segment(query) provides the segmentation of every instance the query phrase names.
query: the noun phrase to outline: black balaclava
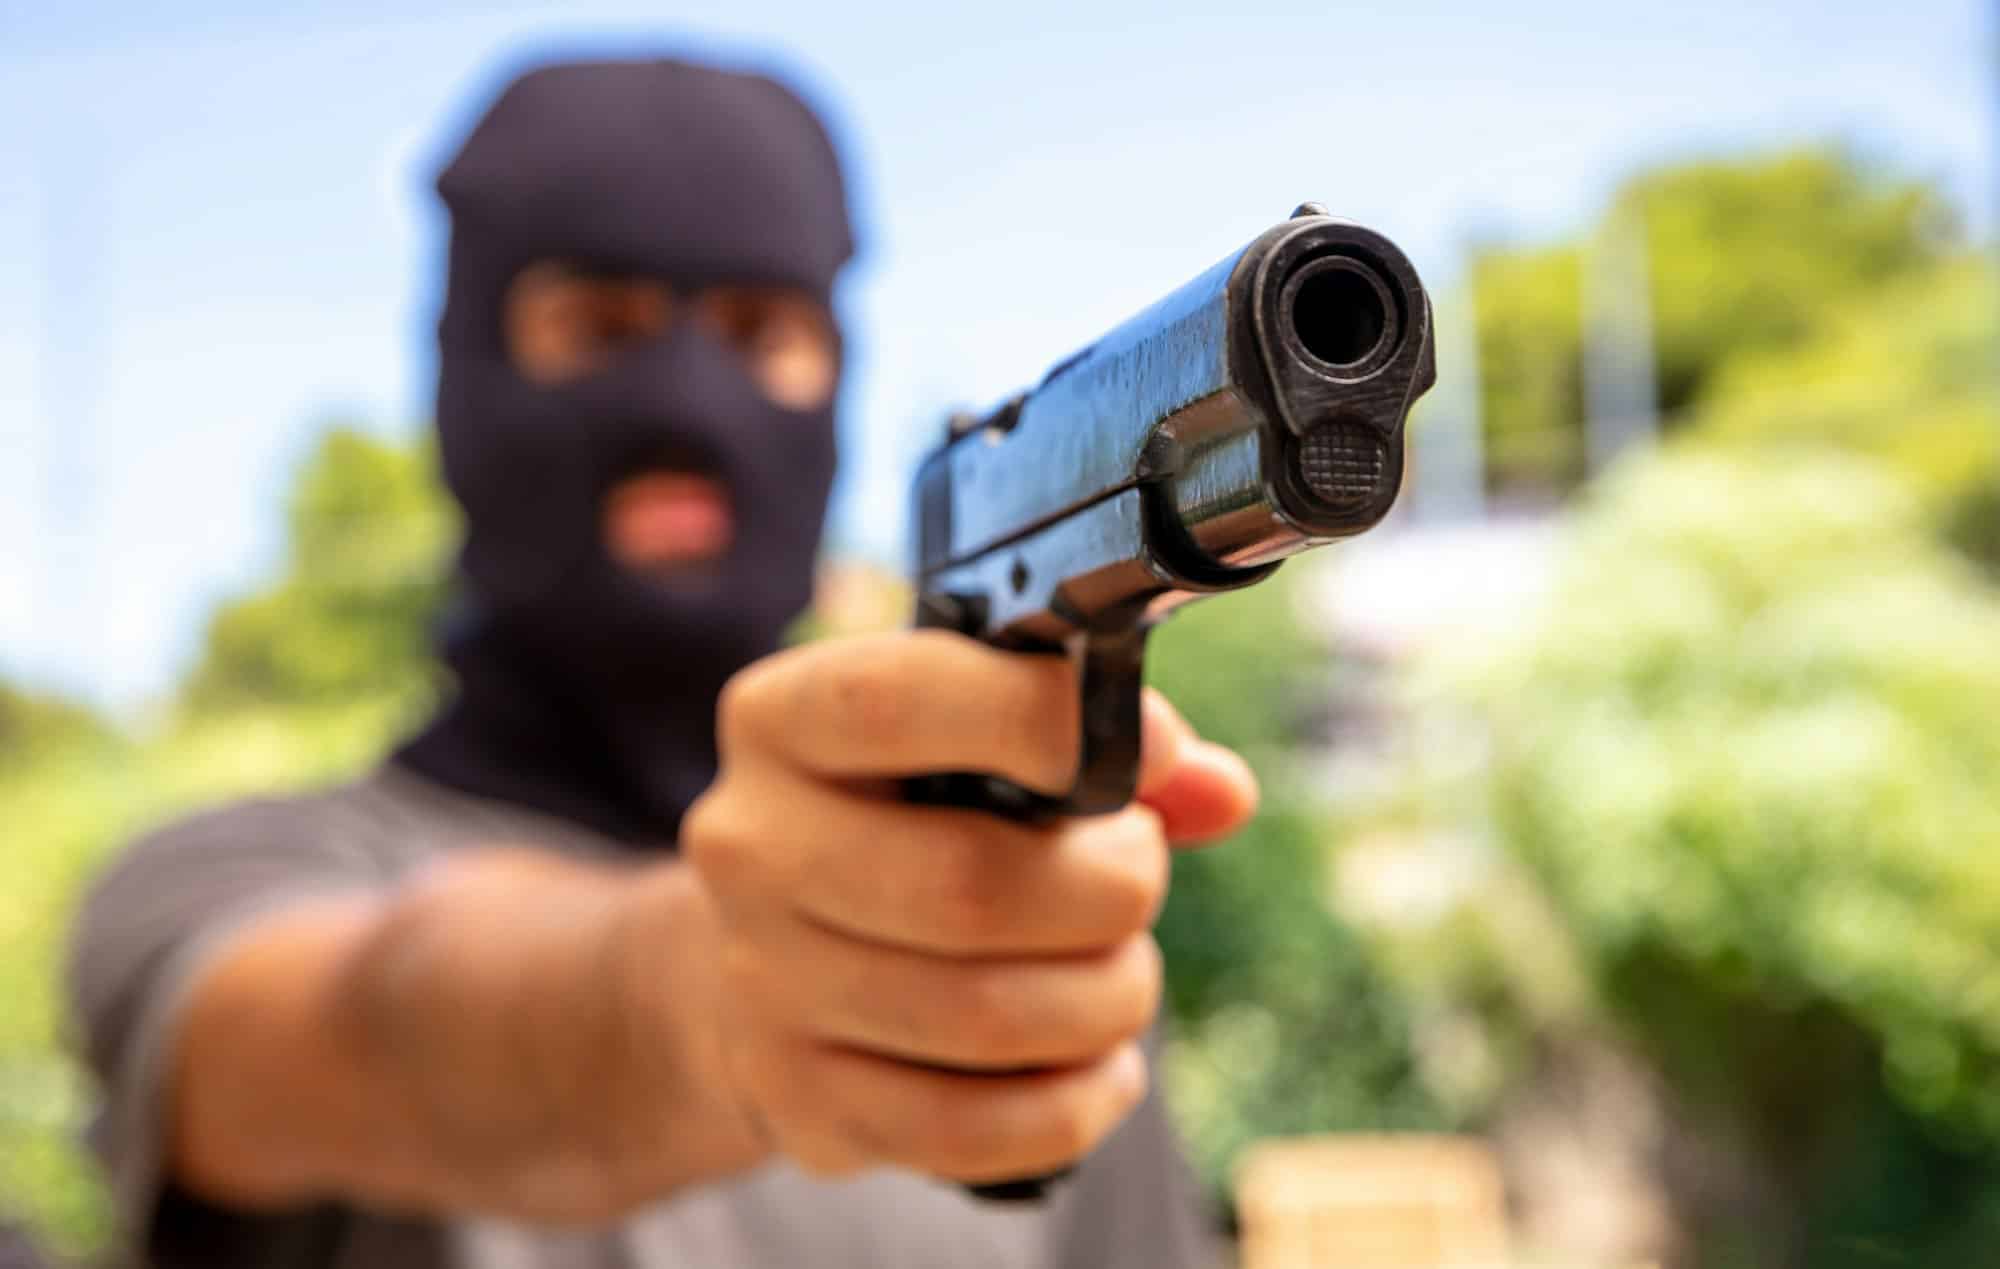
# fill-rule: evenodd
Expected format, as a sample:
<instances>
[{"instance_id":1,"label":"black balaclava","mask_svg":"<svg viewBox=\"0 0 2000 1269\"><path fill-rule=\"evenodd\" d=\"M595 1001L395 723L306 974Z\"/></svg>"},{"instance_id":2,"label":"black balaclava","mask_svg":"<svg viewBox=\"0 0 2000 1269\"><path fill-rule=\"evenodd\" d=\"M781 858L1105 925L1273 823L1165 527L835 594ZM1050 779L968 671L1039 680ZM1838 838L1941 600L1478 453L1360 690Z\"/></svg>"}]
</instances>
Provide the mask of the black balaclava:
<instances>
[{"instance_id":1,"label":"black balaclava","mask_svg":"<svg viewBox=\"0 0 2000 1269\"><path fill-rule=\"evenodd\" d=\"M836 457L832 405L798 412L767 400L734 350L687 320L579 381L539 388L512 369L502 333L503 295L525 264L552 258L592 270L657 277L687 295L713 284L792 287L824 300L852 247L840 167L824 129L796 95L770 79L666 60L563 64L530 71L503 91L437 181L452 221L436 415L445 480L466 514L459 605L442 640L457 696L394 760L448 786L556 815L632 844L672 846L684 810L715 775L714 707L728 676L776 647L787 624L806 607ZM603 497L622 477L661 467L707 473L727 487L734 518L734 541L723 559L663 582L626 572L610 559L600 534Z\"/></svg>"}]
</instances>

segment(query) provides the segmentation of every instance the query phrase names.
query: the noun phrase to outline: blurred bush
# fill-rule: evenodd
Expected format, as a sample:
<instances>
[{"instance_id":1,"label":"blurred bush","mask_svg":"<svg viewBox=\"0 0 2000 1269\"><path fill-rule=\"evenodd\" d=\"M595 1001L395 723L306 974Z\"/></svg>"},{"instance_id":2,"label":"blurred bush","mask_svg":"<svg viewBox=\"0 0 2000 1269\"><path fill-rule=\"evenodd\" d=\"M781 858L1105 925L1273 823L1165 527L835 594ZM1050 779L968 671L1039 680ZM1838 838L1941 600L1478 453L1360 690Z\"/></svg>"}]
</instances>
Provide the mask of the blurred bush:
<instances>
[{"instance_id":1,"label":"blurred bush","mask_svg":"<svg viewBox=\"0 0 2000 1269\"><path fill-rule=\"evenodd\" d=\"M1823 312L1816 335L1780 349L1746 349L1719 363L1709 399L1690 421L1709 438L1736 446L1833 445L1888 464L1924 491L1950 496L1965 492L2000 470L2000 348L2000 289L1990 257L1968 253L1846 299Z\"/></svg>"},{"instance_id":2,"label":"blurred bush","mask_svg":"<svg viewBox=\"0 0 2000 1269\"><path fill-rule=\"evenodd\" d=\"M1783 349L1817 333L1858 295L1880 294L1889 283L1925 270L1963 244L1954 211L1939 192L1849 150L1810 148L1767 155L1657 167L1633 177L1615 197L1609 215L1642 225L1647 252L1661 408L1670 416L1698 404L1715 388L1715 368L1745 353Z\"/></svg>"},{"instance_id":3,"label":"blurred bush","mask_svg":"<svg viewBox=\"0 0 2000 1269\"><path fill-rule=\"evenodd\" d=\"M199 716L246 706L308 706L423 696L433 679L426 639L443 599L449 571L441 567L458 534L453 505L438 492L430 448L383 444L353 430L335 428L326 436L301 470L287 503L287 554L278 579L254 593L223 604L209 622L201 656L180 693L186 710Z\"/></svg>"},{"instance_id":4,"label":"blurred bush","mask_svg":"<svg viewBox=\"0 0 2000 1269\"><path fill-rule=\"evenodd\" d=\"M110 739L113 729L89 709L64 700L19 690L0 682L0 771L55 753L98 747Z\"/></svg>"},{"instance_id":5,"label":"blurred bush","mask_svg":"<svg viewBox=\"0 0 2000 1269\"><path fill-rule=\"evenodd\" d=\"M1425 921L1380 924L1376 931L1418 994L1456 1005L1513 1068L1489 1086L1495 1103L1565 1036L1608 1029L1662 1079L1681 1129L1706 1160L1700 1175L1661 1178L1713 1255L1732 1245L1758 1265L1875 1263L1854 1250L1861 1235L1931 1265L1926 1240L1998 1235L1986 1160L2000 1144L2000 742L2000 593L1940 541L1923 496L1876 463L1793 451L1782 462L1687 447L1627 465L1587 501L1554 601L1507 637L1429 654L1409 675L1414 739L1448 730L1481 737L1473 762L1464 747L1411 743L1413 781L1352 825L1362 850L1457 839L1492 877ZM1883 1186L1855 1182L1887 1135L1922 1166ZM1981 1174L1956 1207L1924 1177ZM1507 877L1530 884L1537 914L1524 923Z\"/></svg>"},{"instance_id":6,"label":"blurred bush","mask_svg":"<svg viewBox=\"0 0 2000 1269\"><path fill-rule=\"evenodd\" d=\"M1867 312L1885 330L1899 312L1892 286L1968 253L1947 201L1939 194L1846 150L1810 148L1772 154L1667 165L1636 174L1615 193L1606 217L1637 226L1646 255L1661 411L1670 424L1742 385L1721 382L1720 370L1747 357L1781 354ZM1583 475L1582 274L1591 264L1584 241L1535 246L1490 244L1476 253L1472 275L1491 480L1502 488L1565 489ZM1906 386L1926 383L1924 364L1895 366L1892 379ZM1870 360L1879 369L1888 356L1885 349Z\"/></svg>"},{"instance_id":7,"label":"blurred bush","mask_svg":"<svg viewBox=\"0 0 2000 1269\"><path fill-rule=\"evenodd\" d=\"M1530 1106L1579 1117L1622 1105L1623 1127L1584 1126L1602 1172L1635 1160L1674 1211L1682 1241L1660 1244L1671 1259L1717 1265L1974 1264L2000 1239L2000 999L1991 970L2000 928L2000 591L2000 280L1990 253L1966 241L1943 196L1845 150L1824 148L1660 167L1626 181L1604 215L1637 229L1646 254L1665 455L1629 459L1564 528L1573 548L1559 592L1508 639L1459 655L1432 648L1404 672L1406 780L1346 817L1332 882L1336 905L1362 925L1406 989L1421 1070L1441 1102L1507 1133ZM1582 478L1581 336L1592 230L1571 241L1481 251L1472 275L1493 483L1514 493L1571 491Z\"/></svg>"}]
</instances>

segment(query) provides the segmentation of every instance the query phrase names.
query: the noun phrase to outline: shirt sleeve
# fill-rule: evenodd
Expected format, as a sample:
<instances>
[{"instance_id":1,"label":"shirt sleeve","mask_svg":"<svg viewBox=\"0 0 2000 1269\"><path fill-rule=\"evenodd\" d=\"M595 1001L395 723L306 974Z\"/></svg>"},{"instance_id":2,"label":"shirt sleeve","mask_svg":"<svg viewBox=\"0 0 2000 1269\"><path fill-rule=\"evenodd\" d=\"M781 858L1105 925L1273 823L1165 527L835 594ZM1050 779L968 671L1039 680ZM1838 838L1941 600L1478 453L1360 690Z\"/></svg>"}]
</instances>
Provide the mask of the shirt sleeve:
<instances>
[{"instance_id":1,"label":"shirt sleeve","mask_svg":"<svg viewBox=\"0 0 2000 1269\"><path fill-rule=\"evenodd\" d=\"M211 959L258 917L305 898L383 885L383 871L336 831L338 817L311 799L243 804L181 822L143 839L121 854L90 888L73 927L68 980L73 1037L101 1087L101 1102L89 1135L107 1176L121 1238L142 1262L169 1269L183 1265L308 1264L319 1258L307 1252L331 1236L335 1215L324 1208L275 1213L236 1212L207 1203L177 1188L163 1167L167 1068L190 989Z\"/></svg>"}]
</instances>

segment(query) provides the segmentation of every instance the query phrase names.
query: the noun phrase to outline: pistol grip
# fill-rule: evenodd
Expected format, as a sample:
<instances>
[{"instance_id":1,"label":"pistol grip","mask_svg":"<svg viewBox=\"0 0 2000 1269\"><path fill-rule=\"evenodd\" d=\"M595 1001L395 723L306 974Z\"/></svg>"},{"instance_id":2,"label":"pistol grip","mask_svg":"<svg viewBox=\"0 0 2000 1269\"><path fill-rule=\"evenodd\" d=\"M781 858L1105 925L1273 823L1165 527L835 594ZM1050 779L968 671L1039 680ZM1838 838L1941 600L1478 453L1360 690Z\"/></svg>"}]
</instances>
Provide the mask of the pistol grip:
<instances>
[{"instance_id":1,"label":"pistol grip","mask_svg":"<svg viewBox=\"0 0 2000 1269\"><path fill-rule=\"evenodd\" d=\"M915 776L905 782L904 793L909 802L983 810L1015 821L1034 822L1064 816L1115 812L1132 800L1139 777L1144 644L1151 624L1139 617L1107 628L1087 631L1079 636L1081 741L1077 774L1069 794L1057 798L990 776L966 771ZM966 1186L971 1193L990 1202L1024 1202L1044 1199L1050 1184L1069 1174L1073 1167L1054 1174ZM923 615L937 609L920 605L918 625L946 625L941 621L925 621ZM1057 653L1067 649L1055 647L1030 651Z\"/></svg>"}]
</instances>

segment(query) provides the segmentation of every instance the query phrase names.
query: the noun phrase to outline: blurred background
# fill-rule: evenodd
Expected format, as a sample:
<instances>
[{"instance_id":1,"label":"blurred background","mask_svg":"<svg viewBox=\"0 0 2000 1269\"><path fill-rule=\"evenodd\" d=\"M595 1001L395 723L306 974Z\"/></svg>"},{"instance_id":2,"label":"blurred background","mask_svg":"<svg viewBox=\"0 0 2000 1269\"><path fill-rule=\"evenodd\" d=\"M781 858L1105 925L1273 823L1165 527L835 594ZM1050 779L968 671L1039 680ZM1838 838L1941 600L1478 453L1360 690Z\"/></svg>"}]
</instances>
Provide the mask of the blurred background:
<instances>
[{"instance_id":1,"label":"blurred background","mask_svg":"<svg viewBox=\"0 0 2000 1269\"><path fill-rule=\"evenodd\" d=\"M530 58L664 48L787 73L830 113L854 171L865 253L841 295L855 350L819 632L896 624L907 474L949 407L993 401L1310 198L1392 235L1421 268L1438 302L1440 384L1415 417L1409 488L1384 529L1173 619L1152 673L1205 731L1246 751L1267 782L1260 819L1228 848L1182 860L1164 924L1174 1036L1165 1073L1183 1132L1253 1265L1960 1266L2000 1260L2000 298L1994 259L1996 22L1975 0L1373 5L850 5L578 4L312 2L0 4L0 1075L0 1222L66 1260L103 1248L105 1208L78 1143L91 1092L61 1053L57 965L77 888L132 833L199 802L334 779L367 765L433 698L426 640L455 535L426 440L443 223L427 181L490 90Z\"/></svg>"}]
</instances>

